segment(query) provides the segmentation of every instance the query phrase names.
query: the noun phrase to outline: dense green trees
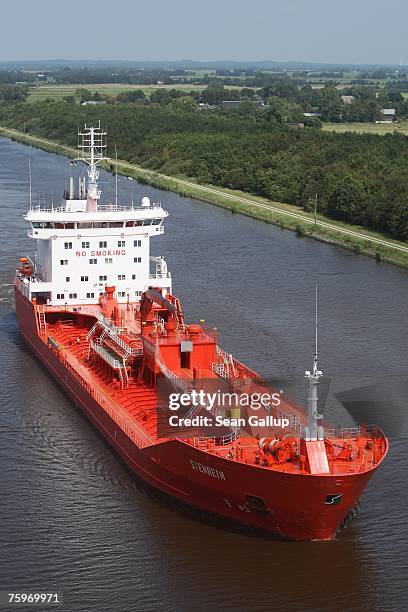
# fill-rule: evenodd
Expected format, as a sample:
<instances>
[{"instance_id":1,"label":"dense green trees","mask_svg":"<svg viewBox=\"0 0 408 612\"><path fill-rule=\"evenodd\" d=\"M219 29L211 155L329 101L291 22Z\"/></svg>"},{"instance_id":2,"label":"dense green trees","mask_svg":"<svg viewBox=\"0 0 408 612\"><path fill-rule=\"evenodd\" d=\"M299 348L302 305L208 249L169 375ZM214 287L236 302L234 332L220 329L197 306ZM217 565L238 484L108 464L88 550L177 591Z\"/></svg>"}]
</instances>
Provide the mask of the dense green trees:
<instances>
[{"instance_id":1,"label":"dense green trees","mask_svg":"<svg viewBox=\"0 0 408 612\"><path fill-rule=\"evenodd\" d=\"M156 103L149 105L130 103L96 106L82 106L73 103L48 101L31 104L4 104L0 106L0 124L23 129L74 146L78 124L101 121L108 131L111 156L116 143L119 157L168 174L190 176L204 183L228 187L263 195L273 200L292 203L311 210L318 194L318 210L338 219L385 231L397 238L408 240L408 138L400 134L378 135L338 134L311 128L295 130L284 125L288 108L297 104L273 100L268 111L256 109L253 105L236 111L222 110L198 110L191 96L174 96L165 107ZM327 93L327 109L338 103L332 91Z\"/></svg>"},{"instance_id":2,"label":"dense green trees","mask_svg":"<svg viewBox=\"0 0 408 612\"><path fill-rule=\"evenodd\" d=\"M23 86L13 85L6 85L0 84L0 104L4 103L17 102L22 102L26 100L28 91L27 87Z\"/></svg>"},{"instance_id":3,"label":"dense green trees","mask_svg":"<svg viewBox=\"0 0 408 612\"><path fill-rule=\"evenodd\" d=\"M0 70L0 83L5 84L12 84L34 82L38 79L35 73L30 72L18 70Z\"/></svg>"},{"instance_id":4,"label":"dense green trees","mask_svg":"<svg viewBox=\"0 0 408 612\"><path fill-rule=\"evenodd\" d=\"M117 95L116 99L120 102L130 102L145 101L146 97L144 91L141 89L137 89L133 90L125 91Z\"/></svg>"}]
</instances>

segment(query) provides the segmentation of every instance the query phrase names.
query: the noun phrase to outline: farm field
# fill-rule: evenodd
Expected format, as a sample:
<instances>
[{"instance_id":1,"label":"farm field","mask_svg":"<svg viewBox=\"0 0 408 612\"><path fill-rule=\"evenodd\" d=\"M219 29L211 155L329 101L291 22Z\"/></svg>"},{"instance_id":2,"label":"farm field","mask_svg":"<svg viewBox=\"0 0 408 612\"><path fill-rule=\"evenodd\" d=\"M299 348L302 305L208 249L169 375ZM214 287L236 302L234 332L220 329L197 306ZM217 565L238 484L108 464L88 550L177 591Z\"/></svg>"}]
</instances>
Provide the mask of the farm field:
<instances>
[{"instance_id":1,"label":"farm field","mask_svg":"<svg viewBox=\"0 0 408 612\"><path fill-rule=\"evenodd\" d=\"M408 120L388 124L360 123L357 122L353 123L323 123L322 130L331 131L339 133L349 132L362 133L366 133L382 135L392 133L398 133L408 135Z\"/></svg>"},{"instance_id":2,"label":"farm field","mask_svg":"<svg viewBox=\"0 0 408 612\"><path fill-rule=\"evenodd\" d=\"M136 89L142 89L146 95L150 95L154 91L161 89L172 89L192 91L201 91L206 87L204 86L185 83L184 84L164 85L143 85L121 84L63 84L43 85L39 87L35 87L30 89L28 100L30 102L40 101L49 98L56 99L60 99L64 97L73 95L76 90L81 88L85 88L93 93L98 92L102 94L111 95L115 96L124 91L128 91Z\"/></svg>"}]
</instances>

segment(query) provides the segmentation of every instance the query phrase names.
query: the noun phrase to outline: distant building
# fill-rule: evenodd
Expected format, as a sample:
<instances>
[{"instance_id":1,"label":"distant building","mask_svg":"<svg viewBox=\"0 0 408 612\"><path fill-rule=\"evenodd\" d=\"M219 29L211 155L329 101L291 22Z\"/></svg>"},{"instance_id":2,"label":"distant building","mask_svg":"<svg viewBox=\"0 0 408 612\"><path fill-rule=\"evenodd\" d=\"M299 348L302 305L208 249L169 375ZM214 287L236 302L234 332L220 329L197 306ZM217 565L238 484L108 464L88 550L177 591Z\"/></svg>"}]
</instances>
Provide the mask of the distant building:
<instances>
[{"instance_id":1,"label":"distant building","mask_svg":"<svg viewBox=\"0 0 408 612\"><path fill-rule=\"evenodd\" d=\"M341 98L344 104L345 104L349 105L353 103L355 99L355 97L351 95L342 95Z\"/></svg>"},{"instance_id":2,"label":"distant building","mask_svg":"<svg viewBox=\"0 0 408 612\"><path fill-rule=\"evenodd\" d=\"M321 117L321 113L315 112L305 112L302 114L306 117Z\"/></svg>"},{"instance_id":3,"label":"distant building","mask_svg":"<svg viewBox=\"0 0 408 612\"><path fill-rule=\"evenodd\" d=\"M104 100L90 100L82 102L82 105L97 105L106 104L106 101Z\"/></svg>"},{"instance_id":4,"label":"distant building","mask_svg":"<svg viewBox=\"0 0 408 612\"><path fill-rule=\"evenodd\" d=\"M40 84L47 83L55 83L55 78L42 73L37 73L37 84L42 85Z\"/></svg>"},{"instance_id":5,"label":"distant building","mask_svg":"<svg viewBox=\"0 0 408 612\"><path fill-rule=\"evenodd\" d=\"M391 123L395 121L396 121L396 110L394 109L382 109L381 112L380 117L379 119L374 122L376 123Z\"/></svg>"},{"instance_id":6,"label":"distant building","mask_svg":"<svg viewBox=\"0 0 408 612\"><path fill-rule=\"evenodd\" d=\"M250 104L258 107L262 107L263 105L263 101L261 100L226 100L221 102L220 106L223 108L236 108L244 104Z\"/></svg>"},{"instance_id":7,"label":"distant building","mask_svg":"<svg viewBox=\"0 0 408 612\"><path fill-rule=\"evenodd\" d=\"M288 127L290 127L296 129L300 129L305 127L305 123L301 121L290 121L288 122L287 123Z\"/></svg>"},{"instance_id":8,"label":"distant building","mask_svg":"<svg viewBox=\"0 0 408 612\"><path fill-rule=\"evenodd\" d=\"M198 106L198 109L201 110L212 110L217 108L217 106L208 104L206 103L200 102Z\"/></svg>"}]
</instances>

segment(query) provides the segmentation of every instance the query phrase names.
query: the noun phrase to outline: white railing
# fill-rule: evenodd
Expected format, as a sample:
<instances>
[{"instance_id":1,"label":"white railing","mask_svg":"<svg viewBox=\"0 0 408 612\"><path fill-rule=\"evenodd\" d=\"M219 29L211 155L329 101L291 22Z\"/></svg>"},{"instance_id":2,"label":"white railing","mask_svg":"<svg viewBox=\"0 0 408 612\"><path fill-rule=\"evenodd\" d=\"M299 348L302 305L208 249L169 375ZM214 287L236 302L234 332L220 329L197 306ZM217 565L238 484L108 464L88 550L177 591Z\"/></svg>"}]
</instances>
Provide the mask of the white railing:
<instances>
[{"instance_id":1,"label":"white railing","mask_svg":"<svg viewBox=\"0 0 408 612\"><path fill-rule=\"evenodd\" d=\"M16 271L18 286L19 291L27 298L30 299L30 287L28 279L25 278L21 276L19 271Z\"/></svg>"},{"instance_id":2,"label":"white railing","mask_svg":"<svg viewBox=\"0 0 408 612\"><path fill-rule=\"evenodd\" d=\"M237 374L232 354L227 352L217 345L216 346L216 354L223 360L219 362L212 362L210 365L211 369L221 377L225 379L236 378Z\"/></svg>"},{"instance_id":3,"label":"white railing","mask_svg":"<svg viewBox=\"0 0 408 612\"><path fill-rule=\"evenodd\" d=\"M179 377L166 367L163 363L156 359L156 363L158 364L160 369L168 381L172 383L176 387L186 392L191 392L193 388L192 382L190 384L185 380L184 380Z\"/></svg>"},{"instance_id":4,"label":"white railing","mask_svg":"<svg viewBox=\"0 0 408 612\"><path fill-rule=\"evenodd\" d=\"M122 339L119 334L124 333L124 328L118 327L107 319L102 313L98 313L97 316L98 320L97 321L90 330L87 335L87 339L91 338L99 325L103 330L101 335L98 340L102 341L106 335L119 347L121 348L124 353L123 361L126 361L129 356L138 356L143 353L142 348L133 348Z\"/></svg>"},{"instance_id":5,"label":"white railing","mask_svg":"<svg viewBox=\"0 0 408 612\"><path fill-rule=\"evenodd\" d=\"M161 208L161 203L152 203L149 207L130 205L104 204L98 204L97 209L91 213L106 212L120 212L143 211L149 211L149 210ZM57 214L60 213L78 213L78 211L67 210L65 203L58 206L49 206L49 204L34 204L29 208L30 212L53 213Z\"/></svg>"},{"instance_id":6,"label":"white railing","mask_svg":"<svg viewBox=\"0 0 408 612\"><path fill-rule=\"evenodd\" d=\"M149 279L154 280L166 279L171 278L171 274L172 273L168 272L165 274L158 273L154 274L149 274Z\"/></svg>"},{"instance_id":7,"label":"white railing","mask_svg":"<svg viewBox=\"0 0 408 612\"><path fill-rule=\"evenodd\" d=\"M277 413L277 418L284 419L288 419L289 421L289 427L292 429L300 436L302 431L302 425L300 420L300 416L294 413L286 413L282 411L278 410Z\"/></svg>"},{"instance_id":8,"label":"white railing","mask_svg":"<svg viewBox=\"0 0 408 612\"><path fill-rule=\"evenodd\" d=\"M216 446L223 446L228 445L235 441L239 435L239 429L234 429L231 433L220 437L211 436L209 437L202 436L193 438L193 445L198 447L207 446L210 441Z\"/></svg>"},{"instance_id":9,"label":"white railing","mask_svg":"<svg viewBox=\"0 0 408 612\"><path fill-rule=\"evenodd\" d=\"M358 427L345 427L341 428L341 436L344 437L352 438L353 439L357 437L361 433L361 429L360 426L356 426Z\"/></svg>"}]
</instances>

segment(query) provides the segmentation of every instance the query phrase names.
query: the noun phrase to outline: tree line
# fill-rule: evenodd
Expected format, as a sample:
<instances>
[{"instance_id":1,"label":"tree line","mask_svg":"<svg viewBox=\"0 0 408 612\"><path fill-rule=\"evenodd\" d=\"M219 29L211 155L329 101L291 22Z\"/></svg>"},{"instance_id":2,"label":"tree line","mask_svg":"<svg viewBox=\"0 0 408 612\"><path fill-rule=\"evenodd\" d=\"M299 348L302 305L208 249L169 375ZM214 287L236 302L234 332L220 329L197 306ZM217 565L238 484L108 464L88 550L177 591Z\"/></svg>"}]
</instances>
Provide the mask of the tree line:
<instances>
[{"instance_id":1,"label":"tree line","mask_svg":"<svg viewBox=\"0 0 408 612\"><path fill-rule=\"evenodd\" d=\"M408 240L408 139L400 134L377 135L348 133L342 134L326 132L313 128L295 130L278 121L275 114L250 107L245 112L221 110L203 112L189 106L183 106L178 98L175 105L124 103L115 105L85 106L58 101L47 101L34 103L4 104L0 106L0 123L76 147L77 126L85 122L91 124L99 120L108 130L111 156L116 144L119 158L171 175L191 177L202 183L240 190L264 196L276 201L291 203L312 211L317 194L317 210L333 218L385 232L398 239Z\"/></svg>"},{"instance_id":2,"label":"tree line","mask_svg":"<svg viewBox=\"0 0 408 612\"><path fill-rule=\"evenodd\" d=\"M10 103L17 102L23 102L27 99L28 91L27 87L23 86L3 84L0 83L0 104Z\"/></svg>"},{"instance_id":3,"label":"tree line","mask_svg":"<svg viewBox=\"0 0 408 612\"><path fill-rule=\"evenodd\" d=\"M146 104L155 103L166 105L178 98L189 96L198 104L202 103L217 107L225 100L253 101L258 99L274 112L286 117L286 121L305 121L304 113L314 113L321 121L337 123L352 122L372 122L382 120L382 109L393 108L398 119L408 118L408 102L402 94L391 87L378 90L365 86L354 86L340 90L330 83L319 89L314 88L309 84L299 87L290 79L276 79L258 90L250 87L227 88L221 78L211 78L204 91L191 91L168 88L154 91L147 97L142 90L124 91L116 96L92 93L85 88L78 89L74 96L67 97L66 101L104 100L108 102L142 102ZM344 102L344 95L352 102ZM319 121L315 121L313 125L318 126Z\"/></svg>"}]
</instances>

